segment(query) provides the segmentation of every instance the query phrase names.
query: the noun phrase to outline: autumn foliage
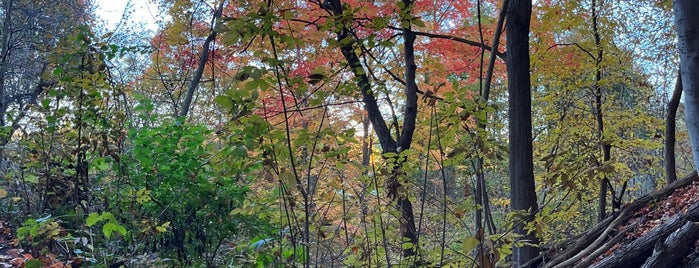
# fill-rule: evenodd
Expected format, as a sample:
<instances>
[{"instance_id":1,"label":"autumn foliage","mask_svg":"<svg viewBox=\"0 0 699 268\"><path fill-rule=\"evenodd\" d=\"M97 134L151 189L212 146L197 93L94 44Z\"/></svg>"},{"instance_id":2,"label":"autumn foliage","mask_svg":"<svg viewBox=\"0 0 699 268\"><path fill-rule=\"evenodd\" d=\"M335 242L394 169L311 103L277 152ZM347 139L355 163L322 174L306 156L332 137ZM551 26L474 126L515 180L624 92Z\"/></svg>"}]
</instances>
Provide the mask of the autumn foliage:
<instances>
[{"instance_id":1,"label":"autumn foliage","mask_svg":"<svg viewBox=\"0 0 699 268\"><path fill-rule=\"evenodd\" d=\"M664 186L663 151L665 105L675 81L676 61L669 5L648 0L625 4L607 1L534 1L529 38L533 162L537 209L516 211L510 197L507 65L506 27L499 23L503 1L390 1L340 0L208 1L157 0L157 32L139 32L126 12L123 28L114 29L93 18L79 22L56 21L57 30L28 27L43 14L81 12L92 14L92 8L61 1L53 7L28 8L24 0L2 2L3 24L0 29L0 175L0 262L21 267L138 266L227 267L336 266L359 267L411 266L470 267L503 267L511 265L512 250L531 245L542 258L553 256L553 247L597 224L599 215L613 217L627 204ZM696 183L636 212L637 228L624 239L633 240L696 200ZM684 127L677 129L677 173L693 171ZM536 234L537 244L522 240L525 233Z\"/></svg>"}]
</instances>

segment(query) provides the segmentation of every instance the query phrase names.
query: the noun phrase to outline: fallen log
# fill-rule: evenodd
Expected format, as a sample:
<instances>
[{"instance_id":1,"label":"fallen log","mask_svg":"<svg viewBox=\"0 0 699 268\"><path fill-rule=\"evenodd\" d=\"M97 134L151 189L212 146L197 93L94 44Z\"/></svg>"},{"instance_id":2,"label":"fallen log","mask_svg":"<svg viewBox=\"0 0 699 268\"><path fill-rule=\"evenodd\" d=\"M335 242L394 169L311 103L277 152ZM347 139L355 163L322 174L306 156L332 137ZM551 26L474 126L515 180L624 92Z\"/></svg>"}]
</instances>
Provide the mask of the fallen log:
<instances>
[{"instance_id":1,"label":"fallen log","mask_svg":"<svg viewBox=\"0 0 699 268\"><path fill-rule=\"evenodd\" d=\"M699 220L699 203L695 203L686 213L677 214L664 223L656 227L646 234L636 239L632 242L613 252L614 253L598 262L590 267L599 268L606 268L641 267L652 254L656 243L663 244L666 239L671 234L677 231L688 223L693 223ZM589 267L581 262L581 267ZM652 266L655 267L674 267L672 266ZM679 241L669 241L675 243L679 243ZM693 244L696 239L694 239L690 242ZM672 238L675 240L683 238Z\"/></svg>"},{"instance_id":2,"label":"fallen log","mask_svg":"<svg viewBox=\"0 0 699 268\"><path fill-rule=\"evenodd\" d=\"M657 243L652 256L646 260L642 268L667 267L679 267L683 259L692 253L693 246L699 237L699 223L691 221L684 224L684 226L673 233L662 243Z\"/></svg>"},{"instance_id":3,"label":"fallen log","mask_svg":"<svg viewBox=\"0 0 699 268\"><path fill-rule=\"evenodd\" d=\"M582 262L589 263L611 248L615 244L611 243L607 243L609 239L616 237L618 233L617 226L622 226L635 216L637 211L652 202L660 200L671 195L675 190L686 186L699 179L695 171L689 175L661 189L640 198L625 207L620 211L610 216L590 229L577 239L561 246L553 247L549 252L543 253L540 257L544 259L542 267L548 268L552 268L574 267Z\"/></svg>"}]
</instances>

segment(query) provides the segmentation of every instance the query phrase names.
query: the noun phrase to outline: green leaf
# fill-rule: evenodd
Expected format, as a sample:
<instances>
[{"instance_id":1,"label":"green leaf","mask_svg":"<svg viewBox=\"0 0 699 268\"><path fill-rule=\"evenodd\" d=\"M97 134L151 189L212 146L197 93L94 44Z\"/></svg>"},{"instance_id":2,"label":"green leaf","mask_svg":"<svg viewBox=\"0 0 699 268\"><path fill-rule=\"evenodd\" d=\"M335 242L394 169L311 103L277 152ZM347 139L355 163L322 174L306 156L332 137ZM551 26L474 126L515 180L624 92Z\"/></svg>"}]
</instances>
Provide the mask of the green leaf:
<instances>
[{"instance_id":1,"label":"green leaf","mask_svg":"<svg viewBox=\"0 0 699 268\"><path fill-rule=\"evenodd\" d=\"M412 21L412 25L413 24L420 27L425 27L425 25L423 21L419 19L416 19Z\"/></svg>"},{"instance_id":2,"label":"green leaf","mask_svg":"<svg viewBox=\"0 0 699 268\"><path fill-rule=\"evenodd\" d=\"M45 267L45 266L44 262L36 259L30 259L32 260L28 260L24 263L24 267L27 268L40 268Z\"/></svg>"},{"instance_id":3,"label":"green leaf","mask_svg":"<svg viewBox=\"0 0 699 268\"><path fill-rule=\"evenodd\" d=\"M106 171L110 169L110 165L109 164L105 158L97 158L93 161L93 165L91 165L97 169L97 170L102 171Z\"/></svg>"},{"instance_id":4,"label":"green leaf","mask_svg":"<svg viewBox=\"0 0 699 268\"><path fill-rule=\"evenodd\" d=\"M401 1L398 1L396 4L398 8L402 10L403 9L406 7L405 3Z\"/></svg>"},{"instance_id":5,"label":"green leaf","mask_svg":"<svg viewBox=\"0 0 699 268\"><path fill-rule=\"evenodd\" d=\"M231 108L234 104L233 99L228 96L227 96L220 95L215 97L215 102L221 106L223 108Z\"/></svg>"},{"instance_id":6,"label":"green leaf","mask_svg":"<svg viewBox=\"0 0 699 268\"><path fill-rule=\"evenodd\" d=\"M255 79L244 85L244 90L248 92L251 91L255 90L259 87L261 83L259 82L262 80L257 80Z\"/></svg>"},{"instance_id":7,"label":"green leaf","mask_svg":"<svg viewBox=\"0 0 699 268\"><path fill-rule=\"evenodd\" d=\"M162 233L167 231L167 228L170 224L169 220L168 222L166 222L159 226L156 226L156 229L157 231Z\"/></svg>"},{"instance_id":8,"label":"green leaf","mask_svg":"<svg viewBox=\"0 0 699 268\"><path fill-rule=\"evenodd\" d=\"M247 156L247 150L244 145L239 145L234 148L232 152L234 157L238 157L239 158Z\"/></svg>"},{"instance_id":9,"label":"green leaf","mask_svg":"<svg viewBox=\"0 0 699 268\"><path fill-rule=\"evenodd\" d=\"M63 74L64 70L64 69L60 67L56 67L53 71L53 75L58 76L62 74Z\"/></svg>"},{"instance_id":10,"label":"green leaf","mask_svg":"<svg viewBox=\"0 0 699 268\"><path fill-rule=\"evenodd\" d=\"M86 223L89 228L99 222L103 218L97 213L93 212L92 214L91 212L86 220Z\"/></svg>"},{"instance_id":11,"label":"green leaf","mask_svg":"<svg viewBox=\"0 0 699 268\"><path fill-rule=\"evenodd\" d=\"M285 170L279 174L279 178L287 187L292 188L296 183L296 181L294 175L289 171Z\"/></svg>"},{"instance_id":12,"label":"green leaf","mask_svg":"<svg viewBox=\"0 0 699 268\"><path fill-rule=\"evenodd\" d=\"M122 235L122 236L126 235L126 228L114 222L107 222L103 227L103 232L106 238L111 238L112 232L116 231Z\"/></svg>"},{"instance_id":13,"label":"green leaf","mask_svg":"<svg viewBox=\"0 0 699 268\"><path fill-rule=\"evenodd\" d=\"M151 200L150 195L151 191L144 188L141 189L136 192L136 201L138 204L142 204Z\"/></svg>"},{"instance_id":14,"label":"green leaf","mask_svg":"<svg viewBox=\"0 0 699 268\"><path fill-rule=\"evenodd\" d=\"M109 212L103 212L101 216L102 219L112 221L116 221L116 218Z\"/></svg>"},{"instance_id":15,"label":"green leaf","mask_svg":"<svg viewBox=\"0 0 699 268\"><path fill-rule=\"evenodd\" d=\"M39 179L36 175L32 174L30 174L25 177L25 181L33 184L37 184L39 183Z\"/></svg>"}]
</instances>

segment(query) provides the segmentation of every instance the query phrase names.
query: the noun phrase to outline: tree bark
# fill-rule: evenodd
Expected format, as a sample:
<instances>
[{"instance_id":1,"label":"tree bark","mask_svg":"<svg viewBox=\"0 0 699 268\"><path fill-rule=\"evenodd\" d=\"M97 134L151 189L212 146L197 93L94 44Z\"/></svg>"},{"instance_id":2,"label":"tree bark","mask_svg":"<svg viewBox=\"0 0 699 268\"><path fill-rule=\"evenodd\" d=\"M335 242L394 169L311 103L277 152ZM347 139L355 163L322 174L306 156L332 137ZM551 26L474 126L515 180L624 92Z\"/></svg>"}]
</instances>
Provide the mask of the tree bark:
<instances>
[{"instance_id":1,"label":"tree bark","mask_svg":"<svg viewBox=\"0 0 699 268\"><path fill-rule=\"evenodd\" d=\"M679 70L678 73L677 80L671 98L668 103L666 123L665 144L665 171L667 183L672 183L677 179L675 155L676 129L676 114L678 109L683 88L682 83L681 73Z\"/></svg>"},{"instance_id":2,"label":"tree bark","mask_svg":"<svg viewBox=\"0 0 699 268\"><path fill-rule=\"evenodd\" d=\"M686 121L692 149L695 168L699 168L699 15L699 1L691 0L673 0L673 7L677 31L678 45L682 82L685 98L685 107Z\"/></svg>"},{"instance_id":3,"label":"tree bark","mask_svg":"<svg viewBox=\"0 0 699 268\"><path fill-rule=\"evenodd\" d=\"M190 109L194 94L202 78L204 69L208 60L210 50L210 46L212 42L216 39L217 33L214 29L215 23L217 19L221 17L224 5L226 1L222 0L217 8L214 13L211 24L211 32L203 44L198 65L191 82L188 88L187 93L184 100L181 108L177 116L180 117L187 117L188 113Z\"/></svg>"},{"instance_id":4,"label":"tree bark","mask_svg":"<svg viewBox=\"0 0 699 268\"><path fill-rule=\"evenodd\" d=\"M9 62L9 52L12 20L12 10L13 0L8 0L3 2L3 7L5 14L1 35L2 35L0 47L0 128L6 127L5 117L10 101L7 95L7 91L5 83L7 70ZM0 139L0 145L3 146L9 141L9 136L7 137L2 136ZM1 149L0 153L2 153ZM0 161L2 161L1 157Z\"/></svg>"},{"instance_id":5,"label":"tree bark","mask_svg":"<svg viewBox=\"0 0 699 268\"><path fill-rule=\"evenodd\" d=\"M690 221L685 223L685 225L671 234L663 243L657 243L651 257L647 259L641 268L668 267L678 267L681 265L683 258L691 254L692 253L695 241L699 238L699 223Z\"/></svg>"},{"instance_id":6,"label":"tree bark","mask_svg":"<svg viewBox=\"0 0 699 268\"><path fill-rule=\"evenodd\" d=\"M509 97L509 118L508 122L509 132L509 168L511 195L511 205L512 209L523 213L520 223L515 226L515 232L520 235L519 241L534 244L538 243L535 234L525 229L526 223L532 219L533 215L538 209L535 188L535 182L533 172L531 102L529 39L530 22L532 6L531 0L512 0L507 15L506 33L508 89ZM513 255L514 267L520 267L538 255L537 248L527 245L513 248Z\"/></svg>"}]
</instances>

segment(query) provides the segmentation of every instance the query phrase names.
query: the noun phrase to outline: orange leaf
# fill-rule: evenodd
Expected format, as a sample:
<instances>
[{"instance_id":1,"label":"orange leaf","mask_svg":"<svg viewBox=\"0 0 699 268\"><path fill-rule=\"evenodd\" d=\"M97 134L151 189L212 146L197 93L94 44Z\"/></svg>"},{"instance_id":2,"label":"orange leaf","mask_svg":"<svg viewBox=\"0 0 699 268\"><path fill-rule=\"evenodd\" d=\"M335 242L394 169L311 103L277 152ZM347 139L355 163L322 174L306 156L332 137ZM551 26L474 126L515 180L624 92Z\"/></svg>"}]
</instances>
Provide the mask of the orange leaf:
<instances>
[{"instance_id":1,"label":"orange leaf","mask_svg":"<svg viewBox=\"0 0 699 268\"><path fill-rule=\"evenodd\" d=\"M59 262L57 263L55 263L47 267L50 268L69 268L72 266L68 265L64 265L63 263Z\"/></svg>"}]
</instances>

